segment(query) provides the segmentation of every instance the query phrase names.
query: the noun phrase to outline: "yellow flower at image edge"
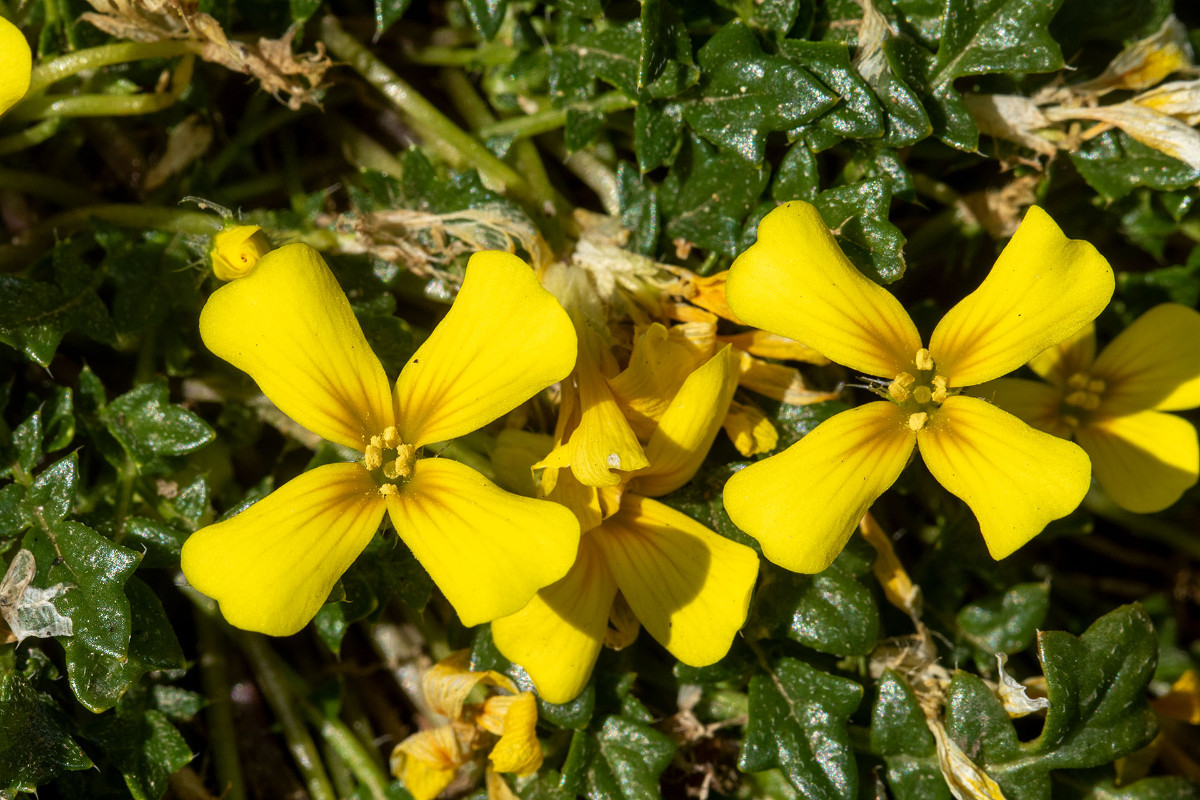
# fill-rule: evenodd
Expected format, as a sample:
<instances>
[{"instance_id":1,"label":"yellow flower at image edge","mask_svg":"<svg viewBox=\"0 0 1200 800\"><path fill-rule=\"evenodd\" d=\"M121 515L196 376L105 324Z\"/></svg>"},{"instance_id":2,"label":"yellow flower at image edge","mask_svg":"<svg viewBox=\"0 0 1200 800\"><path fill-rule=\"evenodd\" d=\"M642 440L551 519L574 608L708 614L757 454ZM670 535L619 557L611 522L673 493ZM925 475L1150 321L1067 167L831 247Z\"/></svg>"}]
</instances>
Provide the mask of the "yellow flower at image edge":
<instances>
[{"instance_id":1,"label":"yellow flower at image edge","mask_svg":"<svg viewBox=\"0 0 1200 800\"><path fill-rule=\"evenodd\" d=\"M193 587L218 601L225 616L235 626L275 635L294 634L313 617L340 576L368 544L387 511L399 535L469 627L517 611L539 589L564 576L576 552L580 528L573 515L560 505L507 494L468 466L442 458L419 458L421 446L462 436L498 418L572 371L577 341L568 317L520 258L500 252L477 253L470 259L462 288L450 311L404 367L392 392L380 362L370 348L342 290L318 253L306 244L293 244L265 254L249 274L214 291L200 316L201 337L212 352L251 375L265 395L297 423L327 439L363 453L361 461L321 466L297 477L237 515L194 533L183 546L182 568Z\"/></svg>"},{"instance_id":2,"label":"yellow flower at image edge","mask_svg":"<svg viewBox=\"0 0 1200 800\"><path fill-rule=\"evenodd\" d=\"M23 98L29 88L32 68L32 53L22 32L8 20L0 16L0 115L5 112Z\"/></svg>"},{"instance_id":3,"label":"yellow flower at image edge","mask_svg":"<svg viewBox=\"0 0 1200 800\"><path fill-rule=\"evenodd\" d=\"M1049 383L1003 378L980 388L979 393L1039 429L1066 438L1074 438L1091 458L1095 478L1114 502L1131 512L1148 513L1166 508L1197 482L1200 454L1196 430L1190 422L1166 412L1200 407L1200 314L1185 306L1168 302L1150 309L1120 334L1097 357L1094 327L1090 325L1066 341L1034 358L1028 366Z\"/></svg>"},{"instance_id":4,"label":"yellow flower at image edge","mask_svg":"<svg viewBox=\"0 0 1200 800\"><path fill-rule=\"evenodd\" d=\"M820 572L832 562L874 500L896 480L917 447L934 478L972 508L993 558L1008 556L1042 530L1048 522L1070 513L1081 501L1090 483L1090 461L1079 447L1035 429L982 399L960 395L960 390L1005 375L1086 325L1106 306L1115 285L1111 268L1089 243L1067 239L1044 211L1033 206L981 285L940 320L926 349L910 316L891 294L859 273L840 250L816 209L798 201L773 210L759 225L758 242L734 261L726 289L731 308L746 323L808 344L832 360L876 379L884 399L834 415L784 452L745 467L725 484L724 505L734 523L760 541L765 557L795 572Z\"/></svg>"}]
</instances>

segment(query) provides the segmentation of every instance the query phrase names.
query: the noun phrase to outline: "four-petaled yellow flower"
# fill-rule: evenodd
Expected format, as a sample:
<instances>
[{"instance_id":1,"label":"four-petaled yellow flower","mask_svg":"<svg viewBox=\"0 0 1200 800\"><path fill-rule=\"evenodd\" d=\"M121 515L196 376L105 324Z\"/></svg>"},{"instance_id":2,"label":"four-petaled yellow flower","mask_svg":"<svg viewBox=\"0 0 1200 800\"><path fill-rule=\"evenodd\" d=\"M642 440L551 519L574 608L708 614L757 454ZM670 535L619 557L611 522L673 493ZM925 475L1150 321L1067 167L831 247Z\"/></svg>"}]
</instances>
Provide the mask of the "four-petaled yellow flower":
<instances>
[{"instance_id":1,"label":"four-petaled yellow flower","mask_svg":"<svg viewBox=\"0 0 1200 800\"><path fill-rule=\"evenodd\" d=\"M979 288L949 311L934 330L927 349L910 317L891 293L864 277L844 256L814 207L795 201L772 211L760 224L757 243L735 260L727 285L728 305L747 324L809 344L833 361L882 380L879 391L885 398L833 416L784 452L748 466L729 479L724 492L725 506L733 522L760 541L765 557L793 571L819 572L831 564L872 502L896 480L917 447L932 475L973 510L992 557L1004 558L1080 503L1090 483L1090 463L1080 447L1037 430L982 399L961 395L958 391L1005 375L1086 325L1106 306L1115 285L1112 269L1089 243L1067 239L1043 210L1033 206Z\"/></svg>"},{"instance_id":2,"label":"four-petaled yellow flower","mask_svg":"<svg viewBox=\"0 0 1200 800\"><path fill-rule=\"evenodd\" d=\"M554 703L568 702L584 688L607 636L610 615L620 619L620 633L636 636L637 622L629 618L620 597L648 632L681 662L702 667L723 658L745 620L759 562L754 550L721 536L690 517L650 497L668 494L689 482L699 468L721 426L737 382L737 365L728 345L668 391L653 419L646 420L649 432L644 448L646 467L619 475L620 486L602 489L601 511L594 506L595 490L581 484L565 468L558 474L554 494L577 514L584 529L576 562L564 578L539 592L524 609L491 623L495 644L504 655L524 668L543 698ZM667 331L656 323L644 334L634 352L635 361L643 343L662 341Z\"/></svg>"},{"instance_id":3,"label":"four-petaled yellow flower","mask_svg":"<svg viewBox=\"0 0 1200 800\"><path fill-rule=\"evenodd\" d=\"M1179 304L1168 303L1153 307L1120 334L1097 357L1094 326L1089 325L1071 338L1037 356L1028 365L1049 384L1019 379L1001 379L981 388L979 393L1037 428L1067 439L1074 438L1090 456L1095 478L1114 502L1131 512L1146 513L1162 510L1177 501L1184 491L1196 483L1200 459L1196 429L1187 420L1162 412L1200 407L1200 313Z\"/></svg>"},{"instance_id":4,"label":"four-petaled yellow flower","mask_svg":"<svg viewBox=\"0 0 1200 800\"><path fill-rule=\"evenodd\" d=\"M23 33L14 25L0 15L0 114L4 113L24 97L30 86L32 63L32 53Z\"/></svg>"},{"instance_id":5,"label":"four-petaled yellow flower","mask_svg":"<svg viewBox=\"0 0 1200 800\"><path fill-rule=\"evenodd\" d=\"M533 694L519 690L507 676L493 671L471 671L468 650L461 650L433 666L424 676L422 682L423 694L433 712L447 719L446 724L417 732L396 746L391 754L391 770L416 800L432 800L452 782L462 767L481 758L482 752L488 752L487 785L489 800L507 800L515 797L499 773L512 773L519 776L535 773L543 762L543 751L536 735L537 705ZM468 696L479 686L494 688L481 703L467 703Z\"/></svg>"},{"instance_id":6,"label":"four-petaled yellow flower","mask_svg":"<svg viewBox=\"0 0 1200 800\"><path fill-rule=\"evenodd\" d=\"M294 634L313 617L339 578L370 541L387 510L395 529L469 627L522 608L537 590L561 578L573 562L580 531L573 514L557 504L510 495L471 468L444 458L418 458L422 446L451 439L484 426L569 374L575 361L576 337L567 315L521 259L503 252L479 252L470 259L461 291L447 315L404 367L392 392L380 362L370 348L342 290L318 253L306 244L293 244L265 254L248 275L218 289L204 307L200 321L201 337L212 352L252 376L265 395L297 423L327 439L363 453L360 461L321 466L297 477L236 516L193 533L182 550L182 570L193 587L218 601L225 616L235 626L275 635Z\"/></svg>"}]
</instances>

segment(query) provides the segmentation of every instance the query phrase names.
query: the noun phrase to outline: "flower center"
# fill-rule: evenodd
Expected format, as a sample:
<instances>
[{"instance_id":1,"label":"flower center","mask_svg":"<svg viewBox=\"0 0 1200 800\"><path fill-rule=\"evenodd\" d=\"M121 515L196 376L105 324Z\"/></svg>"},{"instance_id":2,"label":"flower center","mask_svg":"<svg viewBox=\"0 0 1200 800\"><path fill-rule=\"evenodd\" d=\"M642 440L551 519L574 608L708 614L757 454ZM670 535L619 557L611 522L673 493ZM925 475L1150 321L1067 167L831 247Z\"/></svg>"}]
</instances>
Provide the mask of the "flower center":
<instances>
[{"instance_id":1,"label":"flower center","mask_svg":"<svg viewBox=\"0 0 1200 800\"><path fill-rule=\"evenodd\" d=\"M416 447L402 442L397 430L394 426L388 426L381 434L372 436L361 462L371 475L379 487L380 493L385 496L397 494L398 486L407 482L412 477L416 458Z\"/></svg>"},{"instance_id":2,"label":"flower center","mask_svg":"<svg viewBox=\"0 0 1200 800\"><path fill-rule=\"evenodd\" d=\"M948 397L946 378L936 373L936 366L928 350L923 348L916 352L914 359L914 372L903 372L897 375L889 385L886 394L887 398L908 412L907 426L914 432L924 428L932 415Z\"/></svg>"},{"instance_id":3,"label":"flower center","mask_svg":"<svg viewBox=\"0 0 1200 800\"><path fill-rule=\"evenodd\" d=\"M1072 428L1078 427L1088 414L1099 407L1103 395L1107 388L1106 382L1083 372L1073 373L1067 380L1060 415L1062 421Z\"/></svg>"}]
</instances>

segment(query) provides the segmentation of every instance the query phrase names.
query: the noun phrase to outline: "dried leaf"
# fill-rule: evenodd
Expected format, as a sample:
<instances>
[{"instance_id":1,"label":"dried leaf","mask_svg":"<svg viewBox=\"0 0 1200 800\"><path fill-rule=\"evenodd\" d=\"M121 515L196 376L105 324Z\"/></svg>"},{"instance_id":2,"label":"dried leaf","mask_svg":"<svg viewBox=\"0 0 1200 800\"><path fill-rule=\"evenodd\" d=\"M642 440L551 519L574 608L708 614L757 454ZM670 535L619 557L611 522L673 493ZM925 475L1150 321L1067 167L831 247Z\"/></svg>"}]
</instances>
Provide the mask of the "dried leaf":
<instances>
[{"instance_id":1,"label":"dried leaf","mask_svg":"<svg viewBox=\"0 0 1200 800\"><path fill-rule=\"evenodd\" d=\"M34 556L29 550L20 549L14 558L0 584L0 611L11 632L9 641L20 642L29 637L44 638L59 636L72 636L73 624L71 619L62 615L51 601L70 588L62 583L43 589L29 586L38 571Z\"/></svg>"}]
</instances>

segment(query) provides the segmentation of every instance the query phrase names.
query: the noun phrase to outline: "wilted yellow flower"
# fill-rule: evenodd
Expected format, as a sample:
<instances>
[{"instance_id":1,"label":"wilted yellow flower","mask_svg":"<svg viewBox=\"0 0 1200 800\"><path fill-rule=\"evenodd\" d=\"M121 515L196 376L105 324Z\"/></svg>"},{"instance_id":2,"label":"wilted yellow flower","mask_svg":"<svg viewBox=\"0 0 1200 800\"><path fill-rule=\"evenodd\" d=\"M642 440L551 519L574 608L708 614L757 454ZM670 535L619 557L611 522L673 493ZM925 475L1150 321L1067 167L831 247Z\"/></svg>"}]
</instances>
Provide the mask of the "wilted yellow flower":
<instances>
[{"instance_id":1,"label":"wilted yellow flower","mask_svg":"<svg viewBox=\"0 0 1200 800\"><path fill-rule=\"evenodd\" d=\"M340 576L368 544L387 511L396 530L468 626L519 610L538 589L560 578L573 562L580 530L574 516L558 505L506 493L470 467L448 459L418 458L422 446L462 436L503 415L570 372L575 359L576 339L566 314L520 259L502 252L477 253L470 259L461 291L448 314L407 363L392 390L332 272L312 247L296 243L267 253L247 276L221 287L210 297L200 317L201 336L211 351L252 376L264 394L297 423L323 437L364 454L357 462L321 466L297 477L236 516L193 533L182 550L182 569L192 586L219 601L224 616L236 626L275 635L294 634L313 617Z\"/></svg>"},{"instance_id":2,"label":"wilted yellow flower","mask_svg":"<svg viewBox=\"0 0 1200 800\"><path fill-rule=\"evenodd\" d=\"M23 98L29 88L32 68L32 53L23 33L7 19L0 17L0 115L5 112Z\"/></svg>"},{"instance_id":3,"label":"wilted yellow flower","mask_svg":"<svg viewBox=\"0 0 1200 800\"><path fill-rule=\"evenodd\" d=\"M532 694L519 691L508 677L494 671L471 671L468 650L462 650L441 661L423 676L423 691L433 711L447 719L446 724L413 734L395 747L391 756L391 770L416 800L432 800L452 782L460 769L488 752L488 793L494 800L505 797L506 783L492 773L530 774L537 771L543 760L543 752L536 735L537 711L536 701ZM478 685L500 690L489 694L482 702L469 704L465 701Z\"/></svg>"},{"instance_id":4,"label":"wilted yellow flower","mask_svg":"<svg viewBox=\"0 0 1200 800\"><path fill-rule=\"evenodd\" d=\"M1068 240L1043 210L1033 206L981 286L944 316L925 348L910 316L892 295L857 271L841 252L815 207L795 201L770 212L760 224L757 243L734 261L727 287L730 306L746 323L809 344L834 361L879 379L877 393L887 399L837 414L782 453L746 467L727 481L724 504L733 522L759 541L767 558L795 572L819 572L830 565L872 502L896 480L917 447L934 477L973 509L993 558L1006 557L1038 533L1050 521L1073 511L1088 490L1090 465L1082 449L1033 428L983 400L958 394L960 390L1006 374L1091 321L1109 301L1115 283L1111 268L1089 243Z\"/></svg>"},{"instance_id":5,"label":"wilted yellow flower","mask_svg":"<svg viewBox=\"0 0 1200 800\"><path fill-rule=\"evenodd\" d=\"M1090 456L1095 478L1114 502L1132 512L1147 513L1166 508L1197 482L1200 454L1195 426L1178 416L1161 412L1200 407L1200 314L1185 306L1167 302L1149 310L1125 330L1097 356L1094 327L1089 324L1076 335L1034 358L1028 365L1048 383L1006 378L981 387L980 393L1033 426L1063 438L1074 439Z\"/></svg>"},{"instance_id":6,"label":"wilted yellow flower","mask_svg":"<svg viewBox=\"0 0 1200 800\"><path fill-rule=\"evenodd\" d=\"M271 248L269 242L259 226L235 226L218 233L214 238L211 253L211 259L215 276L222 281L231 281L245 276Z\"/></svg>"},{"instance_id":7,"label":"wilted yellow flower","mask_svg":"<svg viewBox=\"0 0 1200 800\"><path fill-rule=\"evenodd\" d=\"M551 702L567 702L584 689L608 632L609 619L624 608L621 598L647 631L680 661L693 666L709 665L724 656L745 619L759 561L753 550L717 534L690 517L650 498L672 492L693 478L715 437L737 380L730 347L726 347L672 388L641 386L670 398L652 422L645 448L648 467L622 476L620 488L601 490L580 485L569 472L556 477L555 495L578 515L584 532L575 564L562 580L540 591L524 609L492 623L494 641L503 654L526 670L542 697ZM660 342L666 330L654 325L642 338ZM620 638L627 644L631 627L636 636L636 623L625 619Z\"/></svg>"}]
</instances>

